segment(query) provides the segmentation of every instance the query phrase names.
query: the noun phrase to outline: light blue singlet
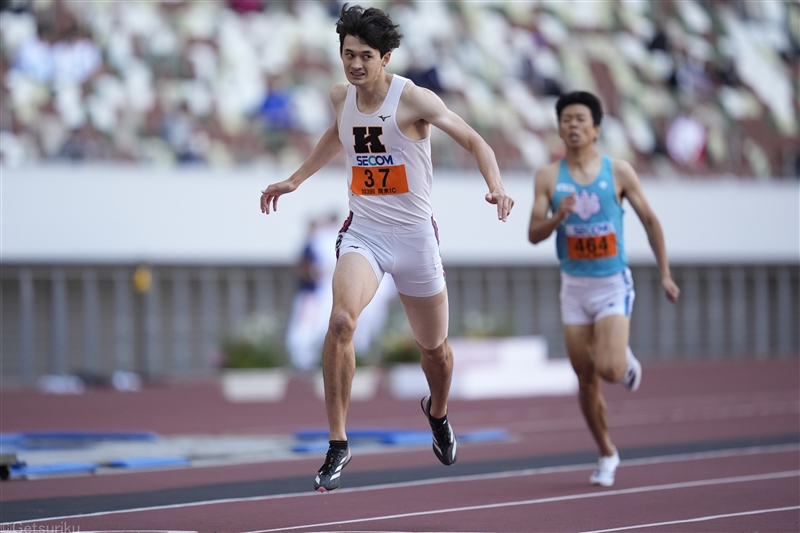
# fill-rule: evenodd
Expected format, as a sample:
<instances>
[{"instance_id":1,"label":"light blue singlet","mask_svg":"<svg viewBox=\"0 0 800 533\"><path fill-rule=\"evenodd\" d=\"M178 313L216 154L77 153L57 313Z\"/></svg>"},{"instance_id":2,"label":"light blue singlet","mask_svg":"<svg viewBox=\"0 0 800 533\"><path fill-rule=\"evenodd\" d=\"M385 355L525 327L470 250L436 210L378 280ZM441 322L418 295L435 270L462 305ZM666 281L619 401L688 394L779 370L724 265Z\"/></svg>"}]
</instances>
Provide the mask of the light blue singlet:
<instances>
[{"instance_id":1,"label":"light blue singlet","mask_svg":"<svg viewBox=\"0 0 800 533\"><path fill-rule=\"evenodd\" d=\"M562 222L557 231L556 247L561 269L566 273L573 276L594 277L608 276L623 271L627 268L627 257L625 253L622 222L623 216L623 209L617 201L610 158L603 155L601 170L594 182L587 186L580 185L570 176L565 159L561 161L557 180L551 204L551 211L556 213L560 200L574 192L576 196L575 210Z\"/></svg>"}]
</instances>

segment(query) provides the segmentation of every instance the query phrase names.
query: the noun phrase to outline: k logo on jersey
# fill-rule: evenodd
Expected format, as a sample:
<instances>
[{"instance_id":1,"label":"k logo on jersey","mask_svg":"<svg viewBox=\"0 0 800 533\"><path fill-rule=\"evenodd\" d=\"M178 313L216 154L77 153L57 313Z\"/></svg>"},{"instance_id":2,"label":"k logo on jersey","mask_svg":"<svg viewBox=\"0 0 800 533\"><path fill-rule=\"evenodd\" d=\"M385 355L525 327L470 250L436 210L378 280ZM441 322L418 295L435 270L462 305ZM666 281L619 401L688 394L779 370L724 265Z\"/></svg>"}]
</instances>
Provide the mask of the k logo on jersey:
<instances>
[{"instance_id":1,"label":"k logo on jersey","mask_svg":"<svg viewBox=\"0 0 800 533\"><path fill-rule=\"evenodd\" d=\"M378 126L371 126L369 127L353 127L354 145L354 151L359 154L366 153L386 153L386 147L381 143L380 138L382 134L382 127Z\"/></svg>"}]
</instances>

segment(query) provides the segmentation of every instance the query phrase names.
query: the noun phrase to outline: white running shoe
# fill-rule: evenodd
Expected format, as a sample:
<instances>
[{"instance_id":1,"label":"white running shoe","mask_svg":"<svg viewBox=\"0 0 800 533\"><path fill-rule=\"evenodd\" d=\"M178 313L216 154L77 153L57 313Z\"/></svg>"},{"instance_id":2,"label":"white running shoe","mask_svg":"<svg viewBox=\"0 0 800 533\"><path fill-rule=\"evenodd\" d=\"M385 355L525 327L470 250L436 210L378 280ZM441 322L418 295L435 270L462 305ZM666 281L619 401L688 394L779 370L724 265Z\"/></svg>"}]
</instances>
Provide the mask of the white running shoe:
<instances>
[{"instance_id":1,"label":"white running shoe","mask_svg":"<svg viewBox=\"0 0 800 533\"><path fill-rule=\"evenodd\" d=\"M615 480L615 472L620 462L619 453L615 450L613 456L600 456L598 462L598 468L590 475L590 483L593 485L600 485L605 487L609 487L613 485Z\"/></svg>"},{"instance_id":2,"label":"white running shoe","mask_svg":"<svg viewBox=\"0 0 800 533\"><path fill-rule=\"evenodd\" d=\"M627 369L621 381L622 385L631 392L635 391L640 387L642 376L642 365L634 355L630 347L626 347L626 351Z\"/></svg>"}]
</instances>

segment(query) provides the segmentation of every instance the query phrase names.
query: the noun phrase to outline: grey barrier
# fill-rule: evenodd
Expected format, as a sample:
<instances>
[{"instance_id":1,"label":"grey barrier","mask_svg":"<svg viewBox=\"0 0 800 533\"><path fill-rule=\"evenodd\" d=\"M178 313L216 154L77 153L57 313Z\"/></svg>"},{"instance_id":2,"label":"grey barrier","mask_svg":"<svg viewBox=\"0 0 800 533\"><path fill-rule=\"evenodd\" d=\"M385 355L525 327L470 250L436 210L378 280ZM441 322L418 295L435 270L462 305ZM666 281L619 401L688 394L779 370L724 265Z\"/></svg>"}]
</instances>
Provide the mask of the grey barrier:
<instances>
[{"instance_id":1,"label":"grey barrier","mask_svg":"<svg viewBox=\"0 0 800 533\"><path fill-rule=\"evenodd\" d=\"M215 374L219 364L219 337L255 313L273 317L281 338L290 312L296 284L292 267L155 265L79 265L3 264L0 273L2 300L0 311L0 369L3 386L30 385L41 375L79 373L105 376L117 370L136 372L151 380L188 378ZM669 304L663 296L657 270L651 266L632 266L636 295L631 326L631 346L642 359L671 360L797 357L800 351L800 271L797 265L683 265L673 267L673 275L682 290L678 305ZM447 266L447 275L451 314L451 336L475 334L475 320L489 318L495 333L518 335L543 335L548 341L550 357L565 356L558 301L559 271L552 267L497 267Z\"/></svg>"}]
</instances>

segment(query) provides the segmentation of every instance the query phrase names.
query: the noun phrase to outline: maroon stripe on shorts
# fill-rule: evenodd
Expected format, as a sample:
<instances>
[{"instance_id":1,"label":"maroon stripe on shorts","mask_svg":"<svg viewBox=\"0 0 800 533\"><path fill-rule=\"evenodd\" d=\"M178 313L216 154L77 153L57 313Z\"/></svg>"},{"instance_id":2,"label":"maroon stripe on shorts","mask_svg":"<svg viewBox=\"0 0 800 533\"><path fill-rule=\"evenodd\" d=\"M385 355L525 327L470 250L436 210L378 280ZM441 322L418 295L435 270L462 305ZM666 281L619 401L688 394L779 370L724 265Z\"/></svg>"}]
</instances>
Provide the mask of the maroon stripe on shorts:
<instances>
[{"instance_id":1,"label":"maroon stripe on shorts","mask_svg":"<svg viewBox=\"0 0 800 533\"><path fill-rule=\"evenodd\" d=\"M353 213L354 212L350 211L348 216L339 232L341 233L345 233L349 228L352 222L353 217Z\"/></svg>"},{"instance_id":2,"label":"maroon stripe on shorts","mask_svg":"<svg viewBox=\"0 0 800 533\"><path fill-rule=\"evenodd\" d=\"M435 236L437 240L437 244L440 244L438 226L435 220L432 215L431 220L431 222L435 232Z\"/></svg>"}]
</instances>

